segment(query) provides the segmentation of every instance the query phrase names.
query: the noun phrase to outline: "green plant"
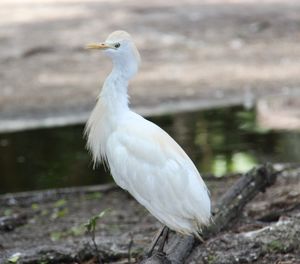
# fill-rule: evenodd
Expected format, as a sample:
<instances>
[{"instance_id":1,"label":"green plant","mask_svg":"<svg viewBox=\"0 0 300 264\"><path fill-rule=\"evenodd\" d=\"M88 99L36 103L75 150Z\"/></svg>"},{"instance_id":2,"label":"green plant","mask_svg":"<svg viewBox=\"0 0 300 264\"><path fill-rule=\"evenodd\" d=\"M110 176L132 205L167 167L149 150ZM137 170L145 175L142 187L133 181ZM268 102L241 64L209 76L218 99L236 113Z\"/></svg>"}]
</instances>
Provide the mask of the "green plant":
<instances>
[{"instance_id":1,"label":"green plant","mask_svg":"<svg viewBox=\"0 0 300 264\"><path fill-rule=\"evenodd\" d=\"M8 258L8 263L18 263L19 260L21 256L21 253L18 252L14 254Z\"/></svg>"},{"instance_id":2,"label":"green plant","mask_svg":"<svg viewBox=\"0 0 300 264\"><path fill-rule=\"evenodd\" d=\"M107 209L103 211L96 215L91 217L84 225L85 229L86 227L86 231L91 237L91 238L97 258L99 263L102 263L98 248L95 239L95 234L97 222L99 219L103 218L106 213L107 213L109 209Z\"/></svg>"}]
</instances>

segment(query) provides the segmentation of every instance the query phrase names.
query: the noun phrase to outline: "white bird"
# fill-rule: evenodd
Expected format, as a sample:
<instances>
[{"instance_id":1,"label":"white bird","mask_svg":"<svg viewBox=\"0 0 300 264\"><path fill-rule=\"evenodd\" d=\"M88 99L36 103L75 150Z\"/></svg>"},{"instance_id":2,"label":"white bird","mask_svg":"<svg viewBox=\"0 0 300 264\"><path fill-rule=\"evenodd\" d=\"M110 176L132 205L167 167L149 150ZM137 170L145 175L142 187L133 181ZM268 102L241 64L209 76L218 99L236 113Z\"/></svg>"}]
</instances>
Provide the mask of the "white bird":
<instances>
[{"instance_id":1,"label":"white bird","mask_svg":"<svg viewBox=\"0 0 300 264\"><path fill-rule=\"evenodd\" d=\"M122 188L126 190L141 204L145 207L162 223L173 230L186 235L192 234L199 236L202 227L210 222L211 212L211 204L208 190L197 169L191 160L184 151L166 132L156 125L130 110L128 103L128 81L137 73L140 62L140 55L130 35L123 31L115 31L109 35L104 43L87 45L89 49L101 49L112 59L113 69L105 81L96 105L86 125L87 145L92 154L95 163L102 161L107 162L115 182Z\"/></svg>"}]
</instances>

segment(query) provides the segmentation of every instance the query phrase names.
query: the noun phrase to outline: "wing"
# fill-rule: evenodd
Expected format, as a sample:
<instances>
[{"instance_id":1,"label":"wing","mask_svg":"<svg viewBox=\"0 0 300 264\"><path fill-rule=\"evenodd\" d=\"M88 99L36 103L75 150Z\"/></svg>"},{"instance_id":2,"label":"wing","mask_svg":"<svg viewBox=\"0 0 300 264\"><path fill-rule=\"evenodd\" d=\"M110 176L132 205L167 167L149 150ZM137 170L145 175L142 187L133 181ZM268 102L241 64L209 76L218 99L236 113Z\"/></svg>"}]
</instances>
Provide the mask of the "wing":
<instances>
[{"instance_id":1,"label":"wing","mask_svg":"<svg viewBox=\"0 0 300 264\"><path fill-rule=\"evenodd\" d=\"M143 205L155 216L161 221L176 230L179 220L194 221L198 223L208 223L210 216L210 201L207 189L200 175L192 161L177 143L163 130L151 122L137 116L122 124L118 128L115 132L111 134L107 143L107 156L112 175L117 183L123 188L127 190Z\"/></svg>"}]
</instances>

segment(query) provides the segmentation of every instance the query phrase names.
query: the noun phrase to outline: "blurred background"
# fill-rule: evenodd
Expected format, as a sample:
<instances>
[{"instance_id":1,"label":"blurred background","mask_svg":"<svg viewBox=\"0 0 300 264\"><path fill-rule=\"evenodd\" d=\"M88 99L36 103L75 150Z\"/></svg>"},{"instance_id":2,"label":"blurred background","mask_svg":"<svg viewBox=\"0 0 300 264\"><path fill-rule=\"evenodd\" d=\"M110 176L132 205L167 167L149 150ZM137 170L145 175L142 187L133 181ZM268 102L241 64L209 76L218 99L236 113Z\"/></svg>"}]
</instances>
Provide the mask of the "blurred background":
<instances>
[{"instance_id":1,"label":"blurred background","mask_svg":"<svg viewBox=\"0 0 300 264\"><path fill-rule=\"evenodd\" d=\"M110 32L120 29L127 30L133 37L142 56L140 72L130 84L131 106L137 111L167 130L183 147L206 177L221 177L226 174L245 171L260 163L268 161L278 163L300 161L300 2L296 0L233 0L171 1L167 4L157 0L149 1L109 0L105 1L47 0L1 0L0 8L0 193L105 183L113 180L102 167L93 170L90 155L86 152L83 136L84 123L93 107L104 80L110 70L110 62L102 53L85 51L84 47L87 43L105 40Z\"/></svg>"}]
</instances>

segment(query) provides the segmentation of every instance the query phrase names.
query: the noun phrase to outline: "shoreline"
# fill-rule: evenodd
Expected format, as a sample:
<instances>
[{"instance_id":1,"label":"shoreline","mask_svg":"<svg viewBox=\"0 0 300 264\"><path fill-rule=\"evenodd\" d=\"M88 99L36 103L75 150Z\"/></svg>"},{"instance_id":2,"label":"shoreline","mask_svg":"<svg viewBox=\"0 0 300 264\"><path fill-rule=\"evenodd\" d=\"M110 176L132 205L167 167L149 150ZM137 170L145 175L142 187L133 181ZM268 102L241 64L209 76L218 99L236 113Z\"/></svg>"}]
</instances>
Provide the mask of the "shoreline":
<instances>
[{"instance_id":1,"label":"shoreline","mask_svg":"<svg viewBox=\"0 0 300 264\"><path fill-rule=\"evenodd\" d=\"M255 107L258 100L264 99L268 100L270 98L282 96L300 96L300 89L297 89L291 90L287 93L283 91L280 92L276 91L275 92L269 91L262 95L241 93L234 96L225 94L221 97L214 96L198 99L183 99L177 98L168 102L162 102L156 105L152 105L144 107L140 105L130 107L136 112L146 117L173 114L184 112L191 112L223 107L228 107L242 105L246 108L250 108ZM62 127L66 126L84 124L87 120L92 110L92 107L86 107L80 111L72 111L72 108L68 111L62 111L55 113L48 111L44 113L39 113L38 115L32 114L24 117L19 113L15 115L15 117L5 119L0 117L0 133L9 133L28 130L58 127Z\"/></svg>"}]
</instances>

